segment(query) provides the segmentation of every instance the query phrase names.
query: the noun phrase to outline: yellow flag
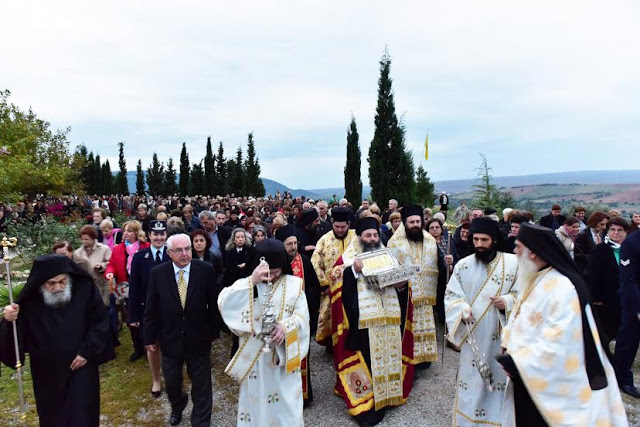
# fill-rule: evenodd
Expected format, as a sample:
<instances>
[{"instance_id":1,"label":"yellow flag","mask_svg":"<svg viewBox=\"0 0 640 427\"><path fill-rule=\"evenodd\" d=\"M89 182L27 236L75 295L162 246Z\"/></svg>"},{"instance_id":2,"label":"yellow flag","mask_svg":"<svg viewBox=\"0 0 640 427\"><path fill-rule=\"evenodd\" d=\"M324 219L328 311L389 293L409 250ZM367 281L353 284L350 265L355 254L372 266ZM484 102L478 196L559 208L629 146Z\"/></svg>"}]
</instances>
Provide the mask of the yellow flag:
<instances>
[{"instance_id":1,"label":"yellow flag","mask_svg":"<svg viewBox=\"0 0 640 427\"><path fill-rule=\"evenodd\" d=\"M429 153L428 150L428 133L425 140L425 160L428 160Z\"/></svg>"}]
</instances>

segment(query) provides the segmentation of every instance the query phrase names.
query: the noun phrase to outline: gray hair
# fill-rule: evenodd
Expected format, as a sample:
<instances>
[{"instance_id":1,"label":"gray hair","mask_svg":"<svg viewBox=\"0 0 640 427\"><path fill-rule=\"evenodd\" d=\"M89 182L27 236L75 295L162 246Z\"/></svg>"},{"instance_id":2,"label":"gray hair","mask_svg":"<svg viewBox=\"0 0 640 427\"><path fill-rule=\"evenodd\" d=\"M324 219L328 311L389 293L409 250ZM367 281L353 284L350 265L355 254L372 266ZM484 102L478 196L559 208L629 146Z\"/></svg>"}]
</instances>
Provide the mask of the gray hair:
<instances>
[{"instance_id":1,"label":"gray hair","mask_svg":"<svg viewBox=\"0 0 640 427\"><path fill-rule=\"evenodd\" d=\"M252 237L255 241L255 236L256 236L258 232L262 232L266 238L268 235L265 227L261 225L257 225L253 228L252 233Z\"/></svg>"},{"instance_id":2,"label":"gray hair","mask_svg":"<svg viewBox=\"0 0 640 427\"><path fill-rule=\"evenodd\" d=\"M178 233L180 234L175 234L170 236L167 240L166 245L169 250L173 250L173 245L174 241L178 240L185 239L190 242L192 242L191 241L188 235L184 233Z\"/></svg>"},{"instance_id":3,"label":"gray hair","mask_svg":"<svg viewBox=\"0 0 640 427\"><path fill-rule=\"evenodd\" d=\"M198 216L200 220L205 219L205 218L209 220L215 220L215 216L214 212L207 210L203 210Z\"/></svg>"}]
</instances>

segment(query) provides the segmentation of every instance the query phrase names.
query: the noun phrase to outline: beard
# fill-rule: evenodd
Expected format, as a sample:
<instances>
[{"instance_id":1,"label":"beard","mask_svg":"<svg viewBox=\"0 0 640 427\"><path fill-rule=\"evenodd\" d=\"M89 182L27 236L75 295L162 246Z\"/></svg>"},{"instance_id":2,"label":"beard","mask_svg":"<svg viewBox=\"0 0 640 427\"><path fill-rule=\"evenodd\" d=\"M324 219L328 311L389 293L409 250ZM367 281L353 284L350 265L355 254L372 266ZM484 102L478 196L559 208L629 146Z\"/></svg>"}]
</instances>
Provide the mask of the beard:
<instances>
[{"instance_id":1,"label":"beard","mask_svg":"<svg viewBox=\"0 0 640 427\"><path fill-rule=\"evenodd\" d=\"M375 243L367 243L361 240L360 243L361 245L362 253L368 252L372 252L373 251L381 248L381 242L379 241Z\"/></svg>"},{"instance_id":2,"label":"beard","mask_svg":"<svg viewBox=\"0 0 640 427\"><path fill-rule=\"evenodd\" d=\"M67 275L67 285L63 291L55 292L51 292L46 289L43 284L40 290L45 304L50 307L55 308L63 307L65 305L71 300L72 282L70 275Z\"/></svg>"},{"instance_id":3,"label":"beard","mask_svg":"<svg viewBox=\"0 0 640 427\"><path fill-rule=\"evenodd\" d=\"M424 239L423 232L421 231L423 231L421 227L416 227L414 228L406 228L405 231L408 240L412 242L422 243Z\"/></svg>"},{"instance_id":4,"label":"beard","mask_svg":"<svg viewBox=\"0 0 640 427\"><path fill-rule=\"evenodd\" d=\"M496 257L497 253L496 245L495 244L488 248L475 248L475 256L477 260L485 264L489 263Z\"/></svg>"},{"instance_id":5,"label":"beard","mask_svg":"<svg viewBox=\"0 0 640 427\"><path fill-rule=\"evenodd\" d=\"M518 281L524 284L524 289L528 288L538 272L538 268L535 262L534 262L529 258L530 252L529 248L524 248L521 255L517 258L518 266L517 274L518 276Z\"/></svg>"},{"instance_id":6,"label":"beard","mask_svg":"<svg viewBox=\"0 0 640 427\"><path fill-rule=\"evenodd\" d=\"M344 240L347 237L349 230L348 228L347 230L344 234L340 235L334 230L333 233L336 239L340 240Z\"/></svg>"}]
</instances>

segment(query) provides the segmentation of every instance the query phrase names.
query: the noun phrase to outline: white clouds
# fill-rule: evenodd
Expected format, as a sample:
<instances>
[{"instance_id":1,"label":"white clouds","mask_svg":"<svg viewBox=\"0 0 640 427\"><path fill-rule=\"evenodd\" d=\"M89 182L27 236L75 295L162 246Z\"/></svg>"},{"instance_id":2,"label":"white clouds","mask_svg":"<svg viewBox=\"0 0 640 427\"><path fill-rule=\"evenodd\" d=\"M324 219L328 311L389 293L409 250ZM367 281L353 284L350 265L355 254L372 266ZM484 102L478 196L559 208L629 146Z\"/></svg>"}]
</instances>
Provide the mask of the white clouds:
<instances>
[{"instance_id":1,"label":"white clouds","mask_svg":"<svg viewBox=\"0 0 640 427\"><path fill-rule=\"evenodd\" d=\"M621 151L631 151L638 139L640 57L634 53L640 41L639 12L635 2L604 3L595 1L539 2L406 2L399 5L381 1L333 3L247 1L236 4L217 2L114 2L99 5L85 2L16 2L0 6L4 18L0 38L4 62L0 70L0 82L14 93L13 101L33 109L58 127L73 126L71 138L114 160L117 156L116 141L125 140L130 170L141 156L146 166L155 150L163 158L178 158L181 142L186 141L193 162L203 154L207 135L224 142L228 155L246 141L247 132L254 130L264 175L293 187L324 187L341 185L347 127L351 112L356 116L364 160L373 132L379 59L385 44L390 47L397 111L407 128L407 142L419 165L426 130L430 128L431 156L426 165L433 179L451 179L473 176L479 151L485 152L497 176L568 169L637 168L635 161L595 149L603 138L615 142ZM368 181L366 163L362 180Z\"/></svg>"}]
</instances>

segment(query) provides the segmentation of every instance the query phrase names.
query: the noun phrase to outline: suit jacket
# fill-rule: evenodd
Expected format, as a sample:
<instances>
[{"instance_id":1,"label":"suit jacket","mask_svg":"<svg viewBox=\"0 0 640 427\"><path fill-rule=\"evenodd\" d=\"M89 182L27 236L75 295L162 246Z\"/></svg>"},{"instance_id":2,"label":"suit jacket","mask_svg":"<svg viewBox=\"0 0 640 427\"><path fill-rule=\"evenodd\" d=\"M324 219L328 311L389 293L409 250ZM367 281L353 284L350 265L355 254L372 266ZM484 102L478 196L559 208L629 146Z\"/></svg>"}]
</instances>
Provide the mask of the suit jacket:
<instances>
[{"instance_id":1,"label":"suit jacket","mask_svg":"<svg viewBox=\"0 0 640 427\"><path fill-rule=\"evenodd\" d=\"M235 247L230 250L226 250L223 255L224 265L224 275L223 286L226 287L230 286L237 280L244 277L247 277L251 272L248 271L248 263L250 258L251 248L250 246L245 246L242 251L238 252ZM244 263L245 267L241 269L236 266Z\"/></svg>"},{"instance_id":2,"label":"suit jacket","mask_svg":"<svg viewBox=\"0 0 640 427\"><path fill-rule=\"evenodd\" d=\"M143 322L147 293L149 275L151 270L157 266L150 247L135 253L131 266L131 273L129 279L128 320L129 323ZM165 246L163 253L162 262L171 261Z\"/></svg>"},{"instance_id":3,"label":"suit jacket","mask_svg":"<svg viewBox=\"0 0 640 427\"><path fill-rule=\"evenodd\" d=\"M605 243L601 243L594 248L590 254L590 258L588 274L588 282L593 302L602 302L604 306L591 305L598 313L601 322L609 339L612 339L616 337L620 322L620 307L619 290L620 286L619 275L619 267L612 249Z\"/></svg>"},{"instance_id":4,"label":"suit jacket","mask_svg":"<svg viewBox=\"0 0 640 427\"><path fill-rule=\"evenodd\" d=\"M541 217L540 222L539 220L539 225L549 228L553 229L555 232L555 228L551 226L553 222L553 218L552 214L548 214L548 215ZM558 215L557 219L558 223L558 227L559 226L563 225L566 221L566 217L562 215Z\"/></svg>"},{"instance_id":5,"label":"suit jacket","mask_svg":"<svg viewBox=\"0 0 640 427\"><path fill-rule=\"evenodd\" d=\"M595 248L596 244L591 233L591 228L588 227L576 235L574 242L574 259L576 266L585 278L588 274L589 259L591 251ZM601 237L604 241L604 236L602 233Z\"/></svg>"},{"instance_id":6,"label":"suit jacket","mask_svg":"<svg viewBox=\"0 0 640 427\"><path fill-rule=\"evenodd\" d=\"M191 260L190 271L186 301L184 310L181 304L172 261L163 263L151 270L149 278L147 300L144 318L143 332L145 345L151 345L159 341L161 345L163 354L173 358L182 358L210 353L212 339L219 338L219 331L217 297L213 267L209 264L199 260Z\"/></svg>"}]
</instances>

